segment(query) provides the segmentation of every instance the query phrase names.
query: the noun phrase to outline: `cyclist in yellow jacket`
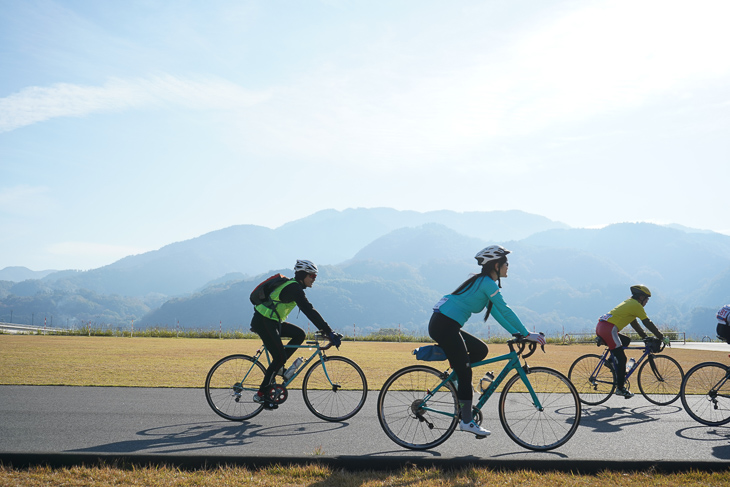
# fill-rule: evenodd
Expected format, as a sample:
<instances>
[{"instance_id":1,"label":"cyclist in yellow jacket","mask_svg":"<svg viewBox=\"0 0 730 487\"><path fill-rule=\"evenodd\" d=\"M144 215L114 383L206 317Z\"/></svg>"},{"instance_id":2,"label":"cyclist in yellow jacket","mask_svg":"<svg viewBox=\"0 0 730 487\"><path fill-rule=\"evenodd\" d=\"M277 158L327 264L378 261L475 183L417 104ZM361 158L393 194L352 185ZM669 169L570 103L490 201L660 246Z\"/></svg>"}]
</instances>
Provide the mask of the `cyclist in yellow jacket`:
<instances>
[{"instance_id":1,"label":"cyclist in yellow jacket","mask_svg":"<svg viewBox=\"0 0 730 487\"><path fill-rule=\"evenodd\" d=\"M623 348L629 345L631 340L628 336L618 333L629 324L643 340L648 337L639 324L638 319L659 339L667 343L669 342L648 317L644 309L651 295L650 289L643 285L635 285L630 288L632 296L618 305L608 313L600 317L596 329L596 334L605 342L615 358L616 376L616 394L620 395L627 399L634 396L625 386L625 380L627 359Z\"/></svg>"},{"instance_id":2,"label":"cyclist in yellow jacket","mask_svg":"<svg viewBox=\"0 0 730 487\"><path fill-rule=\"evenodd\" d=\"M315 264L307 260L297 260L294 268L295 274L294 278L282 284L272 291L270 296L271 300L268 304L260 304L255 307L254 315L251 322L251 329L260 336L265 346L272 356L272 360L266 371L258 392L254 396L254 401L264 405L271 410L279 406L267 402L264 395L275 374L285 375L285 362L296 352L297 348L285 348L282 341L281 337L291 337L287 345L301 345L307 336L303 329L291 323L285 321L289 314L297 306L311 322L320 330L325 333L333 344L338 348L341 343L341 335L334 333L327 323L309 301L304 292L305 288L312 287L319 271Z\"/></svg>"}]
</instances>

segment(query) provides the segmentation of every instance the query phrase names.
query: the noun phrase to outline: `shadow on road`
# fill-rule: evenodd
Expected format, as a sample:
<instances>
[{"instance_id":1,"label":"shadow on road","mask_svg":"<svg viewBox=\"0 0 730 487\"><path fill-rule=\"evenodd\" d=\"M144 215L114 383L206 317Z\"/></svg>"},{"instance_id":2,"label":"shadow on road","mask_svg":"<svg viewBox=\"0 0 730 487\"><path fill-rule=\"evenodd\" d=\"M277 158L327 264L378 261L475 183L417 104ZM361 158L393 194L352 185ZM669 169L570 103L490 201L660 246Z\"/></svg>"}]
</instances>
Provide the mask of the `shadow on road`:
<instances>
[{"instance_id":1,"label":"shadow on road","mask_svg":"<svg viewBox=\"0 0 730 487\"><path fill-rule=\"evenodd\" d=\"M100 453L137 454L141 453L150 454L178 454L203 451L232 446L241 446L251 443L256 439L277 437L290 438L294 436L309 435L332 431L347 427L349 423L326 423L318 422L285 424L274 426L266 426L254 423L210 422L212 423L181 424L143 430L137 432L138 439L112 442L82 449L68 450L77 453L91 452Z\"/></svg>"},{"instance_id":2,"label":"shadow on road","mask_svg":"<svg viewBox=\"0 0 730 487\"><path fill-rule=\"evenodd\" d=\"M635 407L584 406L581 418L580 426L590 428L597 432L608 433L622 430L624 428L644 424L648 422L659 421L662 417L680 412L682 409L676 406L665 406L643 405Z\"/></svg>"}]
</instances>

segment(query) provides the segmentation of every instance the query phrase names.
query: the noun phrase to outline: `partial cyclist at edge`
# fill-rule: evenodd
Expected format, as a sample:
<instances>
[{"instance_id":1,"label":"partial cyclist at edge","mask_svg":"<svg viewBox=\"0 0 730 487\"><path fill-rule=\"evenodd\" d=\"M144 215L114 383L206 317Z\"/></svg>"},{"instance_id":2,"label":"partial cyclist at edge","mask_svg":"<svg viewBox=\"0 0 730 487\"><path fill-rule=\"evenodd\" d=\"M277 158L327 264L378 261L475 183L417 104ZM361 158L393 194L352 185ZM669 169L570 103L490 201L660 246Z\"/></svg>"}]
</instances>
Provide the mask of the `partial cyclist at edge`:
<instances>
[{"instance_id":1,"label":"partial cyclist at edge","mask_svg":"<svg viewBox=\"0 0 730 487\"><path fill-rule=\"evenodd\" d=\"M626 369L627 359L624 348L630 346L631 338L620 333L629 323L636 332L642 339L646 339L647 335L639 323L639 319L650 332L665 344L669 345L669 338L663 335L648 317L644 308L652 294L645 285L635 285L630 287L631 297L622 302L608 313L600 317L596 329L596 334L605 342L615 359L616 375L616 394L628 399L634 396L625 386Z\"/></svg>"},{"instance_id":2,"label":"partial cyclist at edge","mask_svg":"<svg viewBox=\"0 0 730 487\"><path fill-rule=\"evenodd\" d=\"M442 297L440 301L434 306L429 325L429 334L444 351L451 367L457 375L457 396L460 408L460 430L475 434L479 438L487 436L491 433L473 421L472 401L473 397L471 364L483 360L488 354L488 345L475 336L466 332L462 329L472 314L480 313L486 306L485 322L491 314L505 330L516 336L524 336L529 340L544 345L546 340L542 335L529 332L511 308L506 303L500 291L502 278L507 278L509 264L506 256L510 251L498 245L493 245L485 248L476 254L475 258L481 267L481 272L473 275L465 281L453 292Z\"/></svg>"},{"instance_id":3,"label":"partial cyclist at edge","mask_svg":"<svg viewBox=\"0 0 730 487\"><path fill-rule=\"evenodd\" d=\"M294 269L294 278L280 285L272 291L270 297L273 303L270 308L263 304L256 305L250 328L259 335L267 349L271 353L272 359L266 371L258 392L254 396L254 401L263 405L268 409L277 409L277 405L266 401L265 392L275 374L284 375L287 370L285 366L288 359L296 352L298 348L287 348L283 345L282 337L290 337L288 345L301 345L307 337L303 329L291 323L285 321L288 316L295 306L321 331L326 334L330 341L338 348L341 343L341 336L333 332L331 328L306 297L304 290L312 286L316 279L318 272L318 268L313 262L306 260L297 260Z\"/></svg>"},{"instance_id":4,"label":"partial cyclist at edge","mask_svg":"<svg viewBox=\"0 0 730 487\"><path fill-rule=\"evenodd\" d=\"M717 319L716 334L718 338L725 340L726 343L730 344L730 304L726 304L718 311L716 317Z\"/></svg>"}]
</instances>

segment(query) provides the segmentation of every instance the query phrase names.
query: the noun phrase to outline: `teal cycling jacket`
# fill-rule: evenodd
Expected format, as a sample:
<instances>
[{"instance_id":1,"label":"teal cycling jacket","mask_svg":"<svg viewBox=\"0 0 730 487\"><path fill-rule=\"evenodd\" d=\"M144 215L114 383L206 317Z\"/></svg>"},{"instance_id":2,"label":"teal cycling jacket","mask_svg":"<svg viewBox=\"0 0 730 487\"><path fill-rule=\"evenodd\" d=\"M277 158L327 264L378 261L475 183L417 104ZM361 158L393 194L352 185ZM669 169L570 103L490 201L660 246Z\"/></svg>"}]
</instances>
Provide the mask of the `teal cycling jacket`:
<instances>
[{"instance_id":1,"label":"teal cycling jacket","mask_svg":"<svg viewBox=\"0 0 730 487\"><path fill-rule=\"evenodd\" d=\"M461 294L447 294L433 308L434 312L441 313L457 322L463 327L471 316L484 310L490 300L493 304L491 314L503 328L512 334L520 334L527 337L529 332L514 312L506 303L496 282L489 277L485 276L476 280L470 289Z\"/></svg>"}]
</instances>

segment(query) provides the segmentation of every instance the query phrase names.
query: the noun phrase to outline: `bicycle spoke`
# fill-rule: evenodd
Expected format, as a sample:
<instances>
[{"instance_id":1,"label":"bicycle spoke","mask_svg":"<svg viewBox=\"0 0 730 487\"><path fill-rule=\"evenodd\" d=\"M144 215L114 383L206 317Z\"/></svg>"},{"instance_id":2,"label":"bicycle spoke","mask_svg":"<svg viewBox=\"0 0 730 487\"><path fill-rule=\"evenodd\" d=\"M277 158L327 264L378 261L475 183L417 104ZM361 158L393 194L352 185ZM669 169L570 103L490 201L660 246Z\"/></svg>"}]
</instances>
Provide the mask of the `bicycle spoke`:
<instances>
[{"instance_id":1,"label":"bicycle spoke","mask_svg":"<svg viewBox=\"0 0 730 487\"><path fill-rule=\"evenodd\" d=\"M638 385L641 392L647 400L658 405L667 405L672 403L678 399L680 394L681 386L684 375L681 367L677 361L670 357L663 355L653 355L641 365L638 374Z\"/></svg>"},{"instance_id":2,"label":"bicycle spoke","mask_svg":"<svg viewBox=\"0 0 730 487\"><path fill-rule=\"evenodd\" d=\"M248 419L261 412L263 406L253 401L253 397L258 391L264 376L264 367L253 358L245 355L231 355L220 360L209 371L205 384L205 393L207 401L215 413L228 420L240 421Z\"/></svg>"},{"instance_id":3,"label":"bicycle spoke","mask_svg":"<svg viewBox=\"0 0 730 487\"><path fill-rule=\"evenodd\" d=\"M323 362L319 361L310 368L305 376L302 387L303 397L306 405L313 414L327 421L343 421L355 415L364 406L367 395L367 382L364 374L356 363L344 357L326 357L323 367Z\"/></svg>"},{"instance_id":4,"label":"bicycle spoke","mask_svg":"<svg viewBox=\"0 0 730 487\"><path fill-rule=\"evenodd\" d=\"M594 354L587 354L576 359L571 366L569 372L568 376L575 387L581 402L590 405L598 405L608 400L615 388L614 378L615 374L609 367L604 364L598 370L598 366L602 359L601 356Z\"/></svg>"},{"instance_id":5,"label":"bicycle spoke","mask_svg":"<svg viewBox=\"0 0 730 487\"><path fill-rule=\"evenodd\" d=\"M442 381L440 372L428 366L411 366L396 372L385 382L378 399L378 418L385 433L396 443L407 448L418 450L432 448L442 443L453 433L458 421L458 403L453 386L443 387L429 398L424 405L424 400Z\"/></svg>"},{"instance_id":6,"label":"bicycle spoke","mask_svg":"<svg viewBox=\"0 0 730 487\"><path fill-rule=\"evenodd\" d=\"M718 426L730 422L730 380L728 380L728 367L720 363L706 362L697 365L688 371L683 382L681 392L681 398L684 408L691 417L700 423L710 426Z\"/></svg>"},{"instance_id":7,"label":"bicycle spoke","mask_svg":"<svg viewBox=\"0 0 730 487\"><path fill-rule=\"evenodd\" d=\"M538 367L532 369L528 377L542 407L538 410L529 391L518 375L513 376L506 384L500 398L499 410L500 420L508 436L523 447L533 450L546 451L559 447L570 439L577 429L580 419L581 409L578 394L569 380L559 372L546 368Z\"/></svg>"}]
</instances>

